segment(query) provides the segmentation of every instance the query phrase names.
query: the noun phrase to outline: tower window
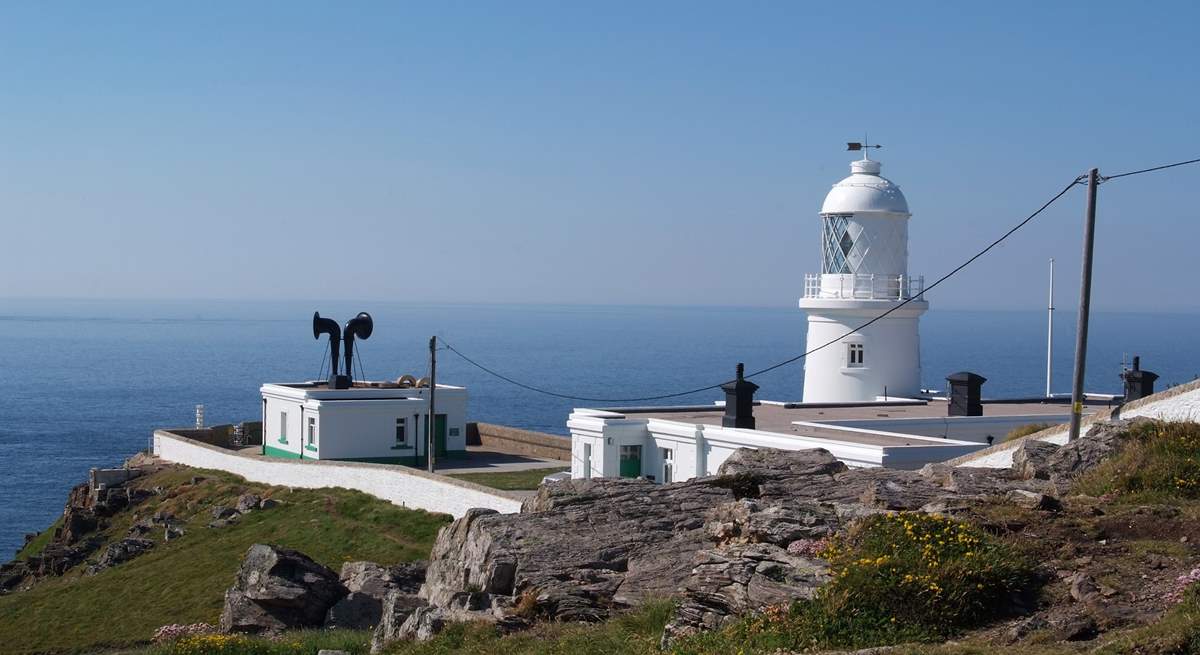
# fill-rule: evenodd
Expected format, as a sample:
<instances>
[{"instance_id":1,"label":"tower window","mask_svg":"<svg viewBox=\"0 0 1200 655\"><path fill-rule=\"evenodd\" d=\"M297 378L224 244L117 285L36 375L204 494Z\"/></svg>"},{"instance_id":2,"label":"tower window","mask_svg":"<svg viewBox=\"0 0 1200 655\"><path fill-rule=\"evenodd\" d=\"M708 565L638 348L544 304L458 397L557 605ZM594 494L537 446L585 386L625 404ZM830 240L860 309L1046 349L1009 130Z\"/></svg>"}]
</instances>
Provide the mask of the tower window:
<instances>
[{"instance_id":1,"label":"tower window","mask_svg":"<svg viewBox=\"0 0 1200 655\"><path fill-rule=\"evenodd\" d=\"M860 343L851 343L847 345L847 367L864 367L864 346Z\"/></svg>"}]
</instances>

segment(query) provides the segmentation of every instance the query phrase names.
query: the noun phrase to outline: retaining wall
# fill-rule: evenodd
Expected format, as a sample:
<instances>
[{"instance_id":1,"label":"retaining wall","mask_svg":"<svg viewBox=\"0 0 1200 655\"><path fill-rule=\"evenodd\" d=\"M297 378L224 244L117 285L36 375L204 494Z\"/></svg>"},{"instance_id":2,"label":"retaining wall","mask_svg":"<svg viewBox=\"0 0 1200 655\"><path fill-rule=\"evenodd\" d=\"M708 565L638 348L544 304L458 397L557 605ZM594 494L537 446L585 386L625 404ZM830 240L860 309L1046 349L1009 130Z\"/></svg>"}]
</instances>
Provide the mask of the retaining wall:
<instances>
[{"instance_id":1,"label":"retaining wall","mask_svg":"<svg viewBox=\"0 0 1200 655\"><path fill-rule=\"evenodd\" d=\"M467 423L468 443L503 452L564 461L571 461L571 442L569 438L499 425L486 423Z\"/></svg>"},{"instance_id":2,"label":"retaining wall","mask_svg":"<svg viewBox=\"0 0 1200 655\"><path fill-rule=\"evenodd\" d=\"M301 488L340 487L362 491L401 506L448 514L460 519L470 508L489 508L504 513L520 512L521 496L471 483L402 466L321 460L285 460L235 452L197 441L166 430L157 430L154 434L154 454L165 460L198 468L222 470L260 483Z\"/></svg>"}]
</instances>

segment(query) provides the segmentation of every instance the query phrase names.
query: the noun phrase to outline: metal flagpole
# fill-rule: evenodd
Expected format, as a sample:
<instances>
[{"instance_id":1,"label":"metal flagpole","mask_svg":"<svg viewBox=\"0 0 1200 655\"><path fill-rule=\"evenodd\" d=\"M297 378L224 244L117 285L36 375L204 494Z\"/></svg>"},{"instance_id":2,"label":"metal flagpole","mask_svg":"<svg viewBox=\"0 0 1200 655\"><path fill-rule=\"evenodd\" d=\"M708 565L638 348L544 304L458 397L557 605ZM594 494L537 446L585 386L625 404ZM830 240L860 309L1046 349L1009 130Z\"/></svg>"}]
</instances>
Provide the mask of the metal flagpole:
<instances>
[{"instance_id":1,"label":"metal flagpole","mask_svg":"<svg viewBox=\"0 0 1200 655\"><path fill-rule=\"evenodd\" d=\"M1088 173L1088 186L1083 249L1082 275L1072 389L1072 408L1069 435L1069 440L1073 441L1079 437L1080 425L1084 396L1084 378L1086 361L1092 275L1095 218L1097 191L1099 174L1097 168L1091 168Z\"/></svg>"}]
</instances>

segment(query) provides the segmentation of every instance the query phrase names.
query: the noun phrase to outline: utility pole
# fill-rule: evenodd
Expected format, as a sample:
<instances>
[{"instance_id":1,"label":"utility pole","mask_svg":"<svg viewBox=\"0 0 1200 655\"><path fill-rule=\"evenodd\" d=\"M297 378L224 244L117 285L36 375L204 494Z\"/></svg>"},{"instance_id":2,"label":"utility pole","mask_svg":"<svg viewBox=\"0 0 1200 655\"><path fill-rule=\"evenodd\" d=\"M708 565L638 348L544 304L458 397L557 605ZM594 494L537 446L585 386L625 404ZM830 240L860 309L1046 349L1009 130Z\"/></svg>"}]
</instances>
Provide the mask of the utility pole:
<instances>
[{"instance_id":1,"label":"utility pole","mask_svg":"<svg viewBox=\"0 0 1200 655\"><path fill-rule=\"evenodd\" d=\"M427 471L433 474L435 466L435 433L436 421L435 402L436 380L436 336L432 336L429 343L430 359L429 404L426 426L427 430Z\"/></svg>"},{"instance_id":2,"label":"utility pole","mask_svg":"<svg viewBox=\"0 0 1200 655\"><path fill-rule=\"evenodd\" d=\"M1083 251L1081 290L1079 308L1072 389L1072 409L1069 434L1069 441L1076 440L1079 436L1084 396L1084 380L1086 361L1092 275L1095 218L1097 191L1099 177L1098 168L1091 168L1087 174L1088 184Z\"/></svg>"},{"instance_id":3,"label":"utility pole","mask_svg":"<svg viewBox=\"0 0 1200 655\"><path fill-rule=\"evenodd\" d=\"M1049 290L1048 313L1047 347L1046 362L1046 378L1045 397L1049 399L1052 395L1052 373L1054 310L1054 258L1049 258Z\"/></svg>"}]
</instances>

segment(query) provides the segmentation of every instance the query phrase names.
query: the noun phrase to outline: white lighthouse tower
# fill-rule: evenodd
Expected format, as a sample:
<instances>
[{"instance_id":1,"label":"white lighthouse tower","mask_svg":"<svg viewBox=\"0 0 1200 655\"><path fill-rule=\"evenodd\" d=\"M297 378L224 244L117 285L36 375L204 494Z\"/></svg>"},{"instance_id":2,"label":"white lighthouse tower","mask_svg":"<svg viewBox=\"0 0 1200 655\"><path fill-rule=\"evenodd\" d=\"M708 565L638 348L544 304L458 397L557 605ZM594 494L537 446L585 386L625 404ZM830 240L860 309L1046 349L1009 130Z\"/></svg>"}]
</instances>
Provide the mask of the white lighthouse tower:
<instances>
[{"instance_id":1,"label":"white lighthouse tower","mask_svg":"<svg viewBox=\"0 0 1200 655\"><path fill-rule=\"evenodd\" d=\"M881 164L866 157L866 147L851 143L851 149L863 148L864 158L851 163L851 175L833 186L821 207L821 272L805 276L804 296L798 306L808 314L807 350L834 342L806 357L803 402L870 402L883 397L912 397L920 392L920 352L918 321L929 305L922 297L923 277L909 277L907 266L908 205L898 186L880 175ZM916 299L862 330L855 329L910 298Z\"/></svg>"}]
</instances>

